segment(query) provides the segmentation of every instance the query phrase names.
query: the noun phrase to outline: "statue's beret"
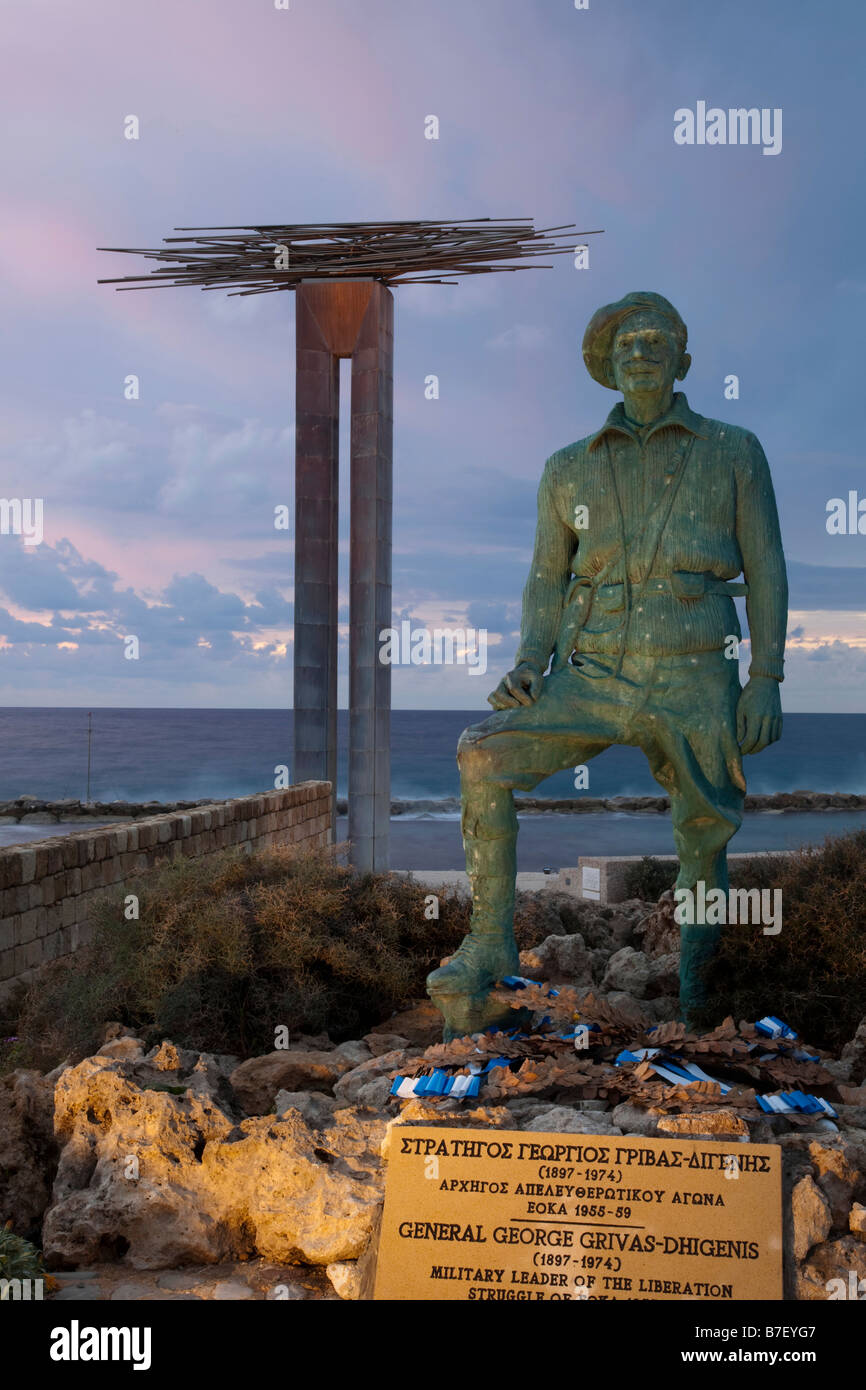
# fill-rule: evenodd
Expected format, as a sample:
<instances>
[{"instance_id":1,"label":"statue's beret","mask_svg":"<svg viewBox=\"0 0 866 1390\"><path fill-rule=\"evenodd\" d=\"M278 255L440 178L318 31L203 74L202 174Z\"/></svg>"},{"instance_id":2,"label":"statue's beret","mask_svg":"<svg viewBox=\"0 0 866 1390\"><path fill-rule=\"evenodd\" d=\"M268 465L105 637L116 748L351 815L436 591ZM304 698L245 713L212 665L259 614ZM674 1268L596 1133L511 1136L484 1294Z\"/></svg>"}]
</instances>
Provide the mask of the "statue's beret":
<instances>
[{"instance_id":1,"label":"statue's beret","mask_svg":"<svg viewBox=\"0 0 866 1390\"><path fill-rule=\"evenodd\" d=\"M601 307L592 317L585 332L582 348L584 361L591 376L603 386L612 386L606 375L606 366L618 327L631 315L642 310L651 310L665 317L670 323L684 350L687 342L687 331L685 323L674 306L662 295L652 292L631 292L618 301Z\"/></svg>"}]
</instances>

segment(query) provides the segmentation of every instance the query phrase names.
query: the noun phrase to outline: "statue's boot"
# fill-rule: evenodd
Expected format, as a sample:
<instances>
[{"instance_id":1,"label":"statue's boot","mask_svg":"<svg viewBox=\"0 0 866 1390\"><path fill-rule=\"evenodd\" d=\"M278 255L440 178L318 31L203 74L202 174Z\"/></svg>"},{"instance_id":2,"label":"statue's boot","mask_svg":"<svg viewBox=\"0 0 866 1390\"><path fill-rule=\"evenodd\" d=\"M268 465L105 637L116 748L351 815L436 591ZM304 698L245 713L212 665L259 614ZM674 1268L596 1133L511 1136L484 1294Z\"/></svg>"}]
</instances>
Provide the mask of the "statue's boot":
<instances>
[{"instance_id":1,"label":"statue's boot","mask_svg":"<svg viewBox=\"0 0 866 1390\"><path fill-rule=\"evenodd\" d=\"M444 1037L446 1041L497 1026L518 1026L521 1020L520 1013L489 998L490 991L505 977L519 972L519 955L513 933L514 876L502 876L473 879L474 906L470 931L447 963L427 976L427 991L445 1019Z\"/></svg>"},{"instance_id":2,"label":"statue's boot","mask_svg":"<svg viewBox=\"0 0 866 1390\"><path fill-rule=\"evenodd\" d=\"M682 925L680 929L681 946L680 963L680 1003L682 1016L688 1027L694 1029L699 1027L695 1016L697 1010L706 1003L707 991L703 976L703 969L715 954L721 934L719 925Z\"/></svg>"}]
</instances>

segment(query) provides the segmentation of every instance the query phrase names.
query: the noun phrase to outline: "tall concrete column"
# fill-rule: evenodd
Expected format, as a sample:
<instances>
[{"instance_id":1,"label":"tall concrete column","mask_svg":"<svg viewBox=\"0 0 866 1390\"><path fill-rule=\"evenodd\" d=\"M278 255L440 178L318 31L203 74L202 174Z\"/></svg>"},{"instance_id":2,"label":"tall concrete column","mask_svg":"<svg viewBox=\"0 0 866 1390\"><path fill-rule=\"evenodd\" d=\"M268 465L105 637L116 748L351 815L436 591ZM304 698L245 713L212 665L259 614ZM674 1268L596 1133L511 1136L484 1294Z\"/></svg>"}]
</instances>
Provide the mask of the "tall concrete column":
<instances>
[{"instance_id":1,"label":"tall concrete column","mask_svg":"<svg viewBox=\"0 0 866 1390\"><path fill-rule=\"evenodd\" d=\"M379 662L379 632L391 624L393 391L393 295L378 281L372 291L352 358L351 425L351 474L349 828L353 862L363 870L387 871L389 867L391 667Z\"/></svg>"},{"instance_id":2,"label":"tall concrete column","mask_svg":"<svg viewBox=\"0 0 866 1390\"><path fill-rule=\"evenodd\" d=\"M393 394L393 296L379 281L363 280L303 281L296 291L296 441L294 743L293 778L332 781L332 821L335 825L337 692L339 357L352 357L349 744L349 833L352 863L364 870L387 870L390 803L390 668L379 663L379 630L391 624L391 549Z\"/></svg>"},{"instance_id":3,"label":"tall concrete column","mask_svg":"<svg viewBox=\"0 0 866 1390\"><path fill-rule=\"evenodd\" d=\"M335 824L337 745L337 660L339 446L339 364L315 315L314 286L304 284L296 290L296 413L294 631L294 746L292 776L294 781L326 780L332 783L332 828Z\"/></svg>"}]
</instances>

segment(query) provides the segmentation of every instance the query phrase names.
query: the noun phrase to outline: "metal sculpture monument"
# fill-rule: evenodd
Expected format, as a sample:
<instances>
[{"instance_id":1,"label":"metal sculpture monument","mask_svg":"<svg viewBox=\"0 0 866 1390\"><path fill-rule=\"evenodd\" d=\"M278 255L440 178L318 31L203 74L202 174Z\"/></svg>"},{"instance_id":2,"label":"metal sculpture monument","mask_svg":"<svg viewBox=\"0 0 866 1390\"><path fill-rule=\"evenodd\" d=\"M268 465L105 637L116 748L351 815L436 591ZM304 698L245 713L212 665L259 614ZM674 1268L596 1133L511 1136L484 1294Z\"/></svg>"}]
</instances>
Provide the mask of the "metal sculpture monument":
<instances>
[{"instance_id":1,"label":"metal sculpture monument","mask_svg":"<svg viewBox=\"0 0 866 1390\"><path fill-rule=\"evenodd\" d=\"M741 759L780 738L782 723L780 698L787 611L787 580L772 482L761 443L747 430L697 415L674 385L690 368L685 322L670 302L655 293L637 292L597 311L582 342L585 365L595 381L624 395L598 432L551 455L540 482L535 550L523 597L521 639L514 668L488 698L496 713L464 731L459 743L464 847L473 896L471 930L451 960L428 977L428 991L444 1016L446 1038L474 1032L514 1017L488 996L494 983L520 970L513 929L517 826L513 790L529 790L557 770L585 763L614 743L642 747L655 778L670 795L680 888L728 889L726 845L741 824L745 787ZM705 921L681 927L680 1003L686 1019L703 1000L702 967L715 951L721 928ZM741 689L730 637L741 637L733 596L746 594L752 656L748 683Z\"/></svg>"},{"instance_id":2,"label":"metal sculpture monument","mask_svg":"<svg viewBox=\"0 0 866 1390\"><path fill-rule=\"evenodd\" d=\"M480 219L449 223L434 221L319 224L272 224L241 228L175 228L190 235L167 238L162 248L100 248L144 256L160 264L149 275L103 280L125 290L165 286L191 286L243 295L296 291L296 416L293 778L330 781L332 789L332 827L336 822L337 739L339 411L339 358L352 358L350 497L349 830L352 862L362 870L387 871L390 806L390 666L379 661L379 633L391 624L392 432L393 409L393 298L388 286L412 283L455 284L449 277L545 267L536 258L574 253L574 224L536 231L529 219Z\"/></svg>"}]
</instances>

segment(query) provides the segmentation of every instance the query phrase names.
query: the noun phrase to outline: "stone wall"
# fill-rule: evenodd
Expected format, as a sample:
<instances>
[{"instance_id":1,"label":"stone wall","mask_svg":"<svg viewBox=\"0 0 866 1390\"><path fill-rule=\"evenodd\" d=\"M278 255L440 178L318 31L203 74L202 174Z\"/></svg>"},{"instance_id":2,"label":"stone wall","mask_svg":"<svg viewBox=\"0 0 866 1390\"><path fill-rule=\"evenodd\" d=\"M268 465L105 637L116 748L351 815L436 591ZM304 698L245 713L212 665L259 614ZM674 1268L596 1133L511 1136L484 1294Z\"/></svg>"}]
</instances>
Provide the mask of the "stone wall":
<instances>
[{"instance_id":1,"label":"stone wall","mask_svg":"<svg viewBox=\"0 0 866 1390\"><path fill-rule=\"evenodd\" d=\"M65 835L0 849L0 999L6 997L16 982L30 979L37 969L50 961L70 954L87 939L89 911L94 898L101 890L122 884L161 860L182 855L196 858L234 846L250 852L274 845L326 846L331 839L329 782L305 782L282 790L205 805L187 812L169 812L102 829L85 829Z\"/></svg>"}]
</instances>

